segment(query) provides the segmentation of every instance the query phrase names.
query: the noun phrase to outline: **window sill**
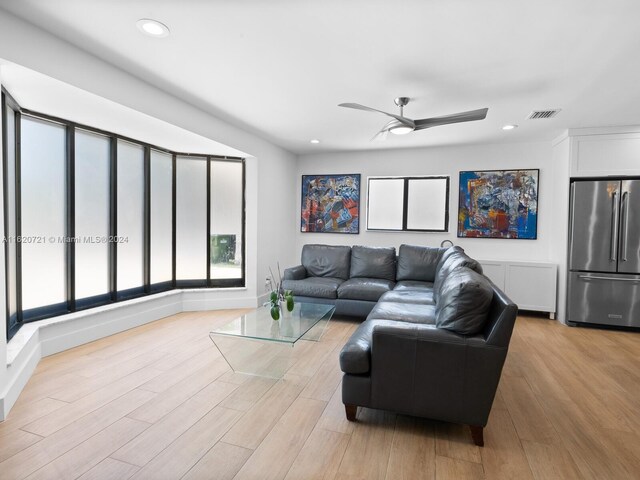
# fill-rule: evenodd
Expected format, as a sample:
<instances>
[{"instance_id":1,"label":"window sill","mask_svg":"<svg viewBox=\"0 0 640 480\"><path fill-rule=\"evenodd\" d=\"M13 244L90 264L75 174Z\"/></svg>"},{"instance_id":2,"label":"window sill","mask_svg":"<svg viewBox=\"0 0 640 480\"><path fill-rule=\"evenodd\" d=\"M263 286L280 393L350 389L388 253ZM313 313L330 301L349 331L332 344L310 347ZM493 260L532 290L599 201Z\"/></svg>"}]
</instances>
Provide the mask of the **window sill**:
<instances>
[{"instance_id":1,"label":"window sill","mask_svg":"<svg viewBox=\"0 0 640 480\"><path fill-rule=\"evenodd\" d=\"M135 306L155 302L160 299L172 297L179 297L184 293L189 293L194 292L201 294L220 292L229 292L248 291L247 287L232 287L230 288L190 288L176 289L110 304L84 310L24 324L7 344L7 367L10 367L39 330L50 326L64 324L77 320L91 317L108 312L114 312Z\"/></svg>"}]
</instances>

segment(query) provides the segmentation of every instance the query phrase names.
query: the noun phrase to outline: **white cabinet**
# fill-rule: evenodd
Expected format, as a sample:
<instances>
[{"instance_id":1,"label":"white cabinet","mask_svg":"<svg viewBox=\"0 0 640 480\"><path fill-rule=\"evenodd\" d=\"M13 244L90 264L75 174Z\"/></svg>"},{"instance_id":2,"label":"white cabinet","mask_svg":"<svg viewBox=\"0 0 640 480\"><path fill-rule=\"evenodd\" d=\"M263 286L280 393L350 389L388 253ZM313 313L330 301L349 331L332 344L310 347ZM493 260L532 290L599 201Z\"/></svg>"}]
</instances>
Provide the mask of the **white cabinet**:
<instances>
[{"instance_id":1,"label":"white cabinet","mask_svg":"<svg viewBox=\"0 0 640 480\"><path fill-rule=\"evenodd\" d=\"M554 318L556 310L556 299L557 265L552 263L479 260L483 268L484 274L489 278L522 310L549 312L550 318Z\"/></svg>"},{"instance_id":2,"label":"white cabinet","mask_svg":"<svg viewBox=\"0 0 640 480\"><path fill-rule=\"evenodd\" d=\"M618 127L609 129L574 129L569 131L572 140L571 147L570 172L571 177L587 177L616 175L627 176L640 174L640 133L637 127Z\"/></svg>"}]
</instances>

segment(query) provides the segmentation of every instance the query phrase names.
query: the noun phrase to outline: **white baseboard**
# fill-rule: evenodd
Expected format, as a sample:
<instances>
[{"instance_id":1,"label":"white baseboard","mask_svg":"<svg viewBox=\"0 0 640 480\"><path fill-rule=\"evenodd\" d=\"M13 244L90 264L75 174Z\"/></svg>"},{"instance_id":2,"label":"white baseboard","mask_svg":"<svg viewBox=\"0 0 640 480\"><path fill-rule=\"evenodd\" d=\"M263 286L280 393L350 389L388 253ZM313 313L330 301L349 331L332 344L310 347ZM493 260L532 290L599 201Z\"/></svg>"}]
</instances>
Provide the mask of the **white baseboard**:
<instances>
[{"instance_id":1,"label":"white baseboard","mask_svg":"<svg viewBox=\"0 0 640 480\"><path fill-rule=\"evenodd\" d=\"M42 356L40 343L38 337L38 330L31 337L20 353L19 360L6 368L7 384L0 400L0 421L5 419L29 380Z\"/></svg>"},{"instance_id":2,"label":"white baseboard","mask_svg":"<svg viewBox=\"0 0 640 480\"><path fill-rule=\"evenodd\" d=\"M4 420L31 376L41 358L172 315L186 311L218 310L236 308L255 308L258 303L255 297L242 297L243 292L226 292L207 290L174 290L162 293L37 322L25 326L25 331L19 340L24 343L13 352L7 366L7 382L0 394L0 421ZM237 294L237 298L232 297Z\"/></svg>"},{"instance_id":3,"label":"white baseboard","mask_svg":"<svg viewBox=\"0 0 640 480\"><path fill-rule=\"evenodd\" d=\"M208 295L206 290L200 291L196 290L183 291L182 302L183 311L197 311L217 309L253 308L257 306L256 298L226 296L222 298L212 298Z\"/></svg>"},{"instance_id":4,"label":"white baseboard","mask_svg":"<svg viewBox=\"0 0 640 480\"><path fill-rule=\"evenodd\" d=\"M176 297L166 297L159 299L151 305L145 304L133 306L122 311L115 315L111 312L104 312L96 315L88 321L84 318L76 320L63 331L54 325L44 326L40 332L40 338L42 357L50 355L108 336L178 313L182 311L180 298L177 294Z\"/></svg>"}]
</instances>

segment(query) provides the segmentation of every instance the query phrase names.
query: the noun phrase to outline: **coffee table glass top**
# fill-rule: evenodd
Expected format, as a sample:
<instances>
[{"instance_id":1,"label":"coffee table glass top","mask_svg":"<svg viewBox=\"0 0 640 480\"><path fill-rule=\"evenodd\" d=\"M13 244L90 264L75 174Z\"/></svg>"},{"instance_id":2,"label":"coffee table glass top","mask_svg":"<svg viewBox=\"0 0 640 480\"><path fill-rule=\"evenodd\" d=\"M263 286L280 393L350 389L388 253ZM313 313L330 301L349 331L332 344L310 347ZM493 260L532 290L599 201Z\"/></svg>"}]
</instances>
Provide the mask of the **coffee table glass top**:
<instances>
[{"instance_id":1,"label":"coffee table glass top","mask_svg":"<svg viewBox=\"0 0 640 480\"><path fill-rule=\"evenodd\" d=\"M262 306L253 311L239 317L224 326L211 331L212 336L222 335L233 337L238 337L293 344L301 339L305 340L318 341L324 332L327 323L331 318L336 308L332 305L296 302L293 312L282 311L280 319L276 321L271 318L269 306Z\"/></svg>"}]
</instances>

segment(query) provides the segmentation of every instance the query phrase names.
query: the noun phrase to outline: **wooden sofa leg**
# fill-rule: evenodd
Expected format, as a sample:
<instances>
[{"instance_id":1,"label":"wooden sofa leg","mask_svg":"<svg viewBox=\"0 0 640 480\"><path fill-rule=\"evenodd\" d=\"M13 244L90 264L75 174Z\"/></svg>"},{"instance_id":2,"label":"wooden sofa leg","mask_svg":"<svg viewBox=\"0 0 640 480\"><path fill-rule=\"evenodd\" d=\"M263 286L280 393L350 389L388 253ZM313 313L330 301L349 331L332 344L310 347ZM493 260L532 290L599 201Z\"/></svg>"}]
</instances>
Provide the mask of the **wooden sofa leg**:
<instances>
[{"instance_id":1,"label":"wooden sofa leg","mask_svg":"<svg viewBox=\"0 0 640 480\"><path fill-rule=\"evenodd\" d=\"M483 431L483 427L479 426L469 426L474 444L477 446L482 447L484 446Z\"/></svg>"},{"instance_id":2,"label":"wooden sofa leg","mask_svg":"<svg viewBox=\"0 0 640 480\"><path fill-rule=\"evenodd\" d=\"M351 421L355 421L356 420L357 406L355 405L351 405L345 404L345 409L347 420Z\"/></svg>"}]
</instances>

